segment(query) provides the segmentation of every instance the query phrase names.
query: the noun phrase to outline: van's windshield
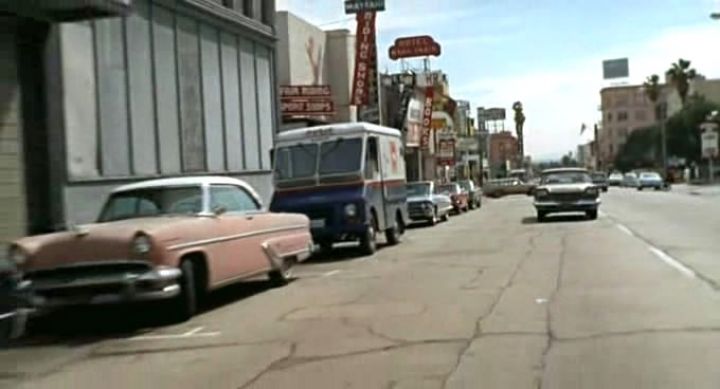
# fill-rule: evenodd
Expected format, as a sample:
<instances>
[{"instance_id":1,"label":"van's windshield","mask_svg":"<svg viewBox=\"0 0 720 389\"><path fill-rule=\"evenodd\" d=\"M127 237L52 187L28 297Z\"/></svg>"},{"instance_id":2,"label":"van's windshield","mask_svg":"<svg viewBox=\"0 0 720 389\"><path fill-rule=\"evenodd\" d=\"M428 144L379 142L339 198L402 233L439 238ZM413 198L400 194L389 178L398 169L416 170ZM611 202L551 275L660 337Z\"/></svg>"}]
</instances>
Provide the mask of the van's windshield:
<instances>
[{"instance_id":1,"label":"van's windshield","mask_svg":"<svg viewBox=\"0 0 720 389\"><path fill-rule=\"evenodd\" d=\"M318 175L319 177L361 172L362 138L339 138L318 143L308 143L289 146L283 146L276 149L275 154L275 177L277 181L287 181L310 178Z\"/></svg>"}]
</instances>

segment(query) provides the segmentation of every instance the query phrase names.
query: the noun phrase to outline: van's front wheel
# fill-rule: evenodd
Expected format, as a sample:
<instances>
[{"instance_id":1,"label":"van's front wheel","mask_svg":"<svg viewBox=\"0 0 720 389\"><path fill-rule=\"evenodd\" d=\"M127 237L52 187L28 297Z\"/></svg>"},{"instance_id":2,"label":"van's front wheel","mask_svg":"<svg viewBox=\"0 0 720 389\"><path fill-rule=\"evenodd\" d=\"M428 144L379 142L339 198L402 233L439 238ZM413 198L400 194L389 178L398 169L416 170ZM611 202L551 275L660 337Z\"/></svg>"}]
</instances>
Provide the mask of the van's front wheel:
<instances>
[{"instance_id":1,"label":"van's front wheel","mask_svg":"<svg viewBox=\"0 0 720 389\"><path fill-rule=\"evenodd\" d=\"M377 233L376 227L377 225L375 216L373 215L368 226L367 226L364 234L360 240L360 249L363 254L367 255L371 255L375 253L377 249L376 237Z\"/></svg>"}]
</instances>

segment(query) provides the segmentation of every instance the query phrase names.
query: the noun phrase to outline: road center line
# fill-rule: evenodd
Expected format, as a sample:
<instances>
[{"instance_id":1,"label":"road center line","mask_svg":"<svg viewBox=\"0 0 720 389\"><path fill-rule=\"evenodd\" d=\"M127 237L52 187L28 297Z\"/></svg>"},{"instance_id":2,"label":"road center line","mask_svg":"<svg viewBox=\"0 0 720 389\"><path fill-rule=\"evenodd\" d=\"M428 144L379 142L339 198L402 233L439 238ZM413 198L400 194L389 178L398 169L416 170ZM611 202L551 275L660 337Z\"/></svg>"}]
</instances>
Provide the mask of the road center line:
<instances>
[{"instance_id":1,"label":"road center line","mask_svg":"<svg viewBox=\"0 0 720 389\"><path fill-rule=\"evenodd\" d=\"M181 335L186 336L191 336L203 330L205 328L201 326L193 329Z\"/></svg>"},{"instance_id":2,"label":"road center line","mask_svg":"<svg viewBox=\"0 0 720 389\"><path fill-rule=\"evenodd\" d=\"M635 237L635 235L630 229L625 226L621 224L616 224L617 228L628 235L632 237Z\"/></svg>"},{"instance_id":3,"label":"road center line","mask_svg":"<svg viewBox=\"0 0 720 389\"><path fill-rule=\"evenodd\" d=\"M341 272L341 270L331 270L333 271L329 271L323 274L323 277L328 277L332 276Z\"/></svg>"},{"instance_id":4,"label":"road center line","mask_svg":"<svg viewBox=\"0 0 720 389\"><path fill-rule=\"evenodd\" d=\"M660 259L686 276L692 278L697 278L695 272L672 257L663 251L651 245L648 250Z\"/></svg>"}]
</instances>

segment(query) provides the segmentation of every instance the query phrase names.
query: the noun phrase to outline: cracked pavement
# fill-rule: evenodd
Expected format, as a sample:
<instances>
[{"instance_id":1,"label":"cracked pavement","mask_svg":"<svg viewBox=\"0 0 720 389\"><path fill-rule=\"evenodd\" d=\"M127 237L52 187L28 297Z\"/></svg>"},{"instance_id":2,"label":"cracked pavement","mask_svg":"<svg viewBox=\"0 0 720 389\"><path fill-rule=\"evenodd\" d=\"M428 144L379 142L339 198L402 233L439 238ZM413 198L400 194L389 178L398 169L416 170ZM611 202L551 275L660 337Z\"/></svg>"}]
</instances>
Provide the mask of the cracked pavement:
<instances>
[{"instance_id":1,"label":"cracked pavement","mask_svg":"<svg viewBox=\"0 0 720 389\"><path fill-rule=\"evenodd\" d=\"M715 286L720 279L720 241L720 205L703 198L669 193L642 193L614 188L603 196L602 216L595 222L567 216L537 225L529 199L524 196L485 201L483 208L434 227L411 229L400 246L382 248L373 258L356 257L351 249L341 249L336 256L317 259L296 268L297 280L284 288L270 289L262 282L251 283L214 295L208 309L187 323L172 326L120 324L118 329L98 334L97 327L152 313L148 310L64 318L67 322L43 326L22 345L0 352L0 387L32 388L326 388L720 388L720 293ZM649 250L650 244L667 253L697 274L693 278L662 261ZM47 329L63 324L76 330L59 334ZM623 232L618 223L635 233Z\"/></svg>"}]
</instances>

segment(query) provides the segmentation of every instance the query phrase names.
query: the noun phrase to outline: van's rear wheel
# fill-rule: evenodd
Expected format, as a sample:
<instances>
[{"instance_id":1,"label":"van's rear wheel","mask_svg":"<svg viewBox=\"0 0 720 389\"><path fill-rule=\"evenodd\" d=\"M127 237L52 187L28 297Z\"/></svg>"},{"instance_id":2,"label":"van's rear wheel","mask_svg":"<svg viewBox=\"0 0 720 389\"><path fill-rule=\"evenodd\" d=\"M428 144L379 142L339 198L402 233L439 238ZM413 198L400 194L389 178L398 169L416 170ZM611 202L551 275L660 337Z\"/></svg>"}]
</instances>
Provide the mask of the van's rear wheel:
<instances>
[{"instance_id":1,"label":"van's rear wheel","mask_svg":"<svg viewBox=\"0 0 720 389\"><path fill-rule=\"evenodd\" d=\"M386 230L386 237L388 244L393 245L400 243L400 238L404 231L404 224L399 214L396 218L394 227L392 227Z\"/></svg>"}]
</instances>

